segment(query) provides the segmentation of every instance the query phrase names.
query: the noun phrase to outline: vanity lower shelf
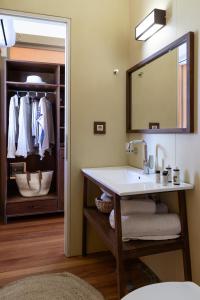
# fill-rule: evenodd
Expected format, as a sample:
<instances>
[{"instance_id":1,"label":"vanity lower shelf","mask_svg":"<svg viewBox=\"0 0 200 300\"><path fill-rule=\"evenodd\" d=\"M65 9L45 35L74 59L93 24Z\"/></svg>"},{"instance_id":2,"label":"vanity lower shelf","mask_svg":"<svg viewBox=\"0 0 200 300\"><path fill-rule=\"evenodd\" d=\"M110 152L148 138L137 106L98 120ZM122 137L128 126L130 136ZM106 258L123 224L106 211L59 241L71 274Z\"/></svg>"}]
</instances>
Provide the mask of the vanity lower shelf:
<instances>
[{"instance_id":1,"label":"vanity lower shelf","mask_svg":"<svg viewBox=\"0 0 200 300\"><path fill-rule=\"evenodd\" d=\"M183 241L181 237L180 238L171 240L153 241L144 241L138 240L127 242L122 242L123 258L124 260L130 258L135 258L158 253L172 251L184 248L183 247ZM84 208L84 215L92 226L95 227L96 230L114 256L116 257L116 250L117 250L115 238L115 231L111 227L109 223L108 215L106 215L100 212L95 208Z\"/></svg>"}]
</instances>

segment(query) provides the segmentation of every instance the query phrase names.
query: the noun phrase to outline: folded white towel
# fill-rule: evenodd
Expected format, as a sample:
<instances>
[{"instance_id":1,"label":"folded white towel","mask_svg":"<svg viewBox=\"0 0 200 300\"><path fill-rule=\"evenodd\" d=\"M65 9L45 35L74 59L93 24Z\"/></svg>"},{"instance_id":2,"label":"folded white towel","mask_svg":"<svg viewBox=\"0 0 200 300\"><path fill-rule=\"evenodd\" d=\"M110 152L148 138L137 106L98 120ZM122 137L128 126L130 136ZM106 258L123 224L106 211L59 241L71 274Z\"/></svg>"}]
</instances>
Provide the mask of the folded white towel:
<instances>
[{"instance_id":1,"label":"folded white towel","mask_svg":"<svg viewBox=\"0 0 200 300\"><path fill-rule=\"evenodd\" d=\"M167 214L168 212L168 208L167 204L166 204L162 202L158 202L157 204L156 202L156 213L159 214Z\"/></svg>"},{"instance_id":2,"label":"folded white towel","mask_svg":"<svg viewBox=\"0 0 200 300\"><path fill-rule=\"evenodd\" d=\"M177 238L181 232L181 226L179 216L176 214L134 214L126 216L122 216L121 221L122 219L122 236L123 240L138 239L152 239L154 240L156 239L160 240L162 236L163 238L161 239ZM109 218L110 224L113 229L115 228L114 211L113 209Z\"/></svg>"},{"instance_id":3,"label":"folded white towel","mask_svg":"<svg viewBox=\"0 0 200 300\"><path fill-rule=\"evenodd\" d=\"M172 235L158 236L147 236L137 237L137 239L142 240L164 240L175 239L180 237L180 234L176 235Z\"/></svg>"},{"instance_id":4,"label":"folded white towel","mask_svg":"<svg viewBox=\"0 0 200 300\"><path fill-rule=\"evenodd\" d=\"M109 194L105 193L102 193L100 197L101 200L107 201L111 201L112 199L113 198L107 195Z\"/></svg>"},{"instance_id":5,"label":"folded white towel","mask_svg":"<svg viewBox=\"0 0 200 300\"><path fill-rule=\"evenodd\" d=\"M153 200L149 199L134 199L132 200L121 200L121 215L130 215L136 213L144 213L155 214L156 212L156 204Z\"/></svg>"},{"instance_id":6,"label":"folded white towel","mask_svg":"<svg viewBox=\"0 0 200 300\"><path fill-rule=\"evenodd\" d=\"M176 239L180 237L180 235L168 235L164 236L145 236L133 238L128 238L122 237L122 241L124 242L128 242L132 240L149 240L153 241L158 240L167 240Z\"/></svg>"}]
</instances>

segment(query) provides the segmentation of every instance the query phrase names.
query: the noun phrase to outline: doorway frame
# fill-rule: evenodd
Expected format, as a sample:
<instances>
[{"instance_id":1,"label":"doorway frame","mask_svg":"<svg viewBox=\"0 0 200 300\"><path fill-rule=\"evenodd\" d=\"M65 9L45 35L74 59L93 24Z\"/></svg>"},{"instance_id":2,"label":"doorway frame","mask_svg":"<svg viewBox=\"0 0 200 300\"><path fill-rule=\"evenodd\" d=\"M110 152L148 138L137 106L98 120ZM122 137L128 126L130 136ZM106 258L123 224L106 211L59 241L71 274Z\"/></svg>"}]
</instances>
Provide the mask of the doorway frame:
<instances>
[{"instance_id":1,"label":"doorway frame","mask_svg":"<svg viewBox=\"0 0 200 300\"><path fill-rule=\"evenodd\" d=\"M71 255L70 239L71 225L71 180L71 121L70 123L71 117L71 83L70 85L71 79L71 19L62 17L56 16L19 11L12 10L8 10L0 8L0 15L12 16L37 19L58 22L66 24L65 51L65 143L64 168L65 176L64 188L65 186L64 195L64 252L65 256L70 257Z\"/></svg>"}]
</instances>

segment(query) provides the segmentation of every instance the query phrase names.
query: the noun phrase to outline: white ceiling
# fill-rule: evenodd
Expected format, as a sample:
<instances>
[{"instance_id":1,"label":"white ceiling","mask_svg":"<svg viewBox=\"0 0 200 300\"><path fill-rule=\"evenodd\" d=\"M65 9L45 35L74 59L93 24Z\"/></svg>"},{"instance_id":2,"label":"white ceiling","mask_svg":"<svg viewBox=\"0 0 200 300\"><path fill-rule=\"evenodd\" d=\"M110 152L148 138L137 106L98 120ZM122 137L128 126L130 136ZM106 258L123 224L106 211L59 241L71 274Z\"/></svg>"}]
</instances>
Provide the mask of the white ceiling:
<instances>
[{"instance_id":1,"label":"white ceiling","mask_svg":"<svg viewBox=\"0 0 200 300\"><path fill-rule=\"evenodd\" d=\"M65 38L66 36L66 24L64 23L36 19L13 17L14 27L16 33L44 36L48 37Z\"/></svg>"}]
</instances>

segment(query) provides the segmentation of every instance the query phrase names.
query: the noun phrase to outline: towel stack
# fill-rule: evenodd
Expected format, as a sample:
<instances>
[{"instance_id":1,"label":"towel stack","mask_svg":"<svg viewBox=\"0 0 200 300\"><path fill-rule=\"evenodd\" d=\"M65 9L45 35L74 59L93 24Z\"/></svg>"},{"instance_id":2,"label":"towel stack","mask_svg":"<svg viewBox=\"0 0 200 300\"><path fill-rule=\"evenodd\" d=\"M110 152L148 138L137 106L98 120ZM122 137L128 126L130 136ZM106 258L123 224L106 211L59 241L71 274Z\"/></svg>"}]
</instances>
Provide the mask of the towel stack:
<instances>
[{"instance_id":1,"label":"towel stack","mask_svg":"<svg viewBox=\"0 0 200 300\"><path fill-rule=\"evenodd\" d=\"M136 199L132 200L121 200L121 211L122 233L122 237L123 241L128 241L132 239L147 240L161 240L174 239L179 237L181 232L181 227L180 220L178 215L173 213L168 213L168 208L165 203L159 202L157 205L155 201L149 199ZM113 229L115 228L114 211L113 209L109 218L110 224Z\"/></svg>"}]
</instances>

